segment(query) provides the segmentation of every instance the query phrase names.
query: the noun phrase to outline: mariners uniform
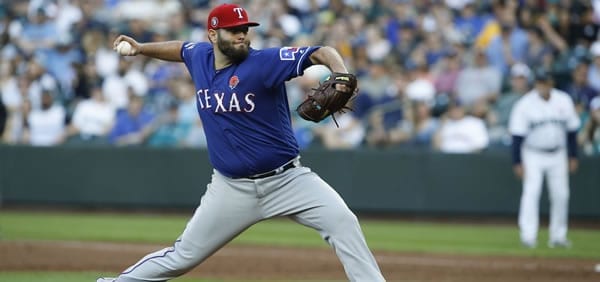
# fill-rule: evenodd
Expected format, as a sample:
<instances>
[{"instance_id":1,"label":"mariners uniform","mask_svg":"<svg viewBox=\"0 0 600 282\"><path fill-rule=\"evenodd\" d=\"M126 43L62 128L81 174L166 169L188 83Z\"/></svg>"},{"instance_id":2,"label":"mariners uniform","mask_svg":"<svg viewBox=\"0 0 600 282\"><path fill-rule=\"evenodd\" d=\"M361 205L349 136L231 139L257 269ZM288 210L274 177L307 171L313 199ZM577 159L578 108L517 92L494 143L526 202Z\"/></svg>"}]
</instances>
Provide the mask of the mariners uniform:
<instances>
[{"instance_id":1,"label":"mariners uniform","mask_svg":"<svg viewBox=\"0 0 600 282\"><path fill-rule=\"evenodd\" d=\"M328 244L332 246L351 281L385 281L366 243L357 219L334 189L308 168L300 164L298 146L293 134L285 85L287 80L303 74L303 70L312 64L309 56L320 47L290 47L255 50L250 48L248 55L243 61L215 70L215 51L213 44L187 42L182 45L180 56L190 73L196 88L197 109L204 125L211 164L214 168L211 182L201 200L200 204L181 235L173 246L148 255L122 273L116 281L120 282L145 281L164 281L180 276L199 264L247 228L262 220L278 216L287 216L299 223L317 230ZM226 4L215 8L208 17L211 26L256 25L248 21L246 11L235 5Z\"/></svg>"},{"instance_id":2,"label":"mariners uniform","mask_svg":"<svg viewBox=\"0 0 600 282\"><path fill-rule=\"evenodd\" d=\"M569 186L568 171L568 159L576 158L577 150L575 139L575 135L580 125L580 121L575 111L575 107L569 95L549 86L549 96L547 100L542 97L536 88L523 96L514 106L509 121L509 130L513 137L513 161L515 165L522 165L523 171L523 186L518 220L521 240L526 247L535 247L539 223L539 202L544 176L547 180L551 207L550 211L549 242L551 246L568 244L567 233ZM550 77L540 72L536 78L537 83L548 83Z\"/></svg>"}]
</instances>

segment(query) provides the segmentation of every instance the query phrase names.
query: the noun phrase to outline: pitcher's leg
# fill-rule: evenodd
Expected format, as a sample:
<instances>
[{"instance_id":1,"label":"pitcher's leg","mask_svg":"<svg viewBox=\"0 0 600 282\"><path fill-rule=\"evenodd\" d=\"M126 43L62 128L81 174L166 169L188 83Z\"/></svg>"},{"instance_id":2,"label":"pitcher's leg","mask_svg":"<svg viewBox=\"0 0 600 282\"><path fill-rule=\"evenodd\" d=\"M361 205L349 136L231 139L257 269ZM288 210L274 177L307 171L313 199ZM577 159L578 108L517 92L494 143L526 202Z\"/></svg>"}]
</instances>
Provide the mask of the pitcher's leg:
<instances>
[{"instance_id":1,"label":"pitcher's leg","mask_svg":"<svg viewBox=\"0 0 600 282\"><path fill-rule=\"evenodd\" d=\"M242 187L233 187L217 176L213 176L213 179L194 214L188 223L183 233L173 246L148 255L122 273L116 281L121 282L165 281L182 275L199 264L248 227L261 219L256 205L256 198L253 194L244 192Z\"/></svg>"},{"instance_id":2,"label":"pitcher's leg","mask_svg":"<svg viewBox=\"0 0 600 282\"><path fill-rule=\"evenodd\" d=\"M318 231L323 239L332 247L343 266L349 281L385 281L376 261L368 247L356 216L344 205L332 204L334 205L317 207L307 210L292 217L293 219L302 224L310 227Z\"/></svg>"},{"instance_id":3,"label":"pitcher's leg","mask_svg":"<svg viewBox=\"0 0 600 282\"><path fill-rule=\"evenodd\" d=\"M298 222L317 230L328 244L332 246L337 256L343 265L346 274L350 281L367 281L371 282L386 281L381 273L376 261L368 247L357 218L347 206L340 196L325 182L317 175L313 173L307 168L300 168L295 170L295 179L289 183L283 188L270 194L264 207L267 217L282 215L289 215Z\"/></svg>"},{"instance_id":4,"label":"pitcher's leg","mask_svg":"<svg viewBox=\"0 0 600 282\"><path fill-rule=\"evenodd\" d=\"M524 175L521 199L519 213L519 224L521 241L526 244L536 244L537 236L539 225L539 202L542 190L543 172L541 167L533 164L525 163L524 166Z\"/></svg>"},{"instance_id":5,"label":"pitcher's leg","mask_svg":"<svg viewBox=\"0 0 600 282\"><path fill-rule=\"evenodd\" d=\"M550 221L549 228L550 242L567 242L568 216L569 186L568 171L566 161L566 160L549 169L548 178L549 193L550 205Z\"/></svg>"}]
</instances>

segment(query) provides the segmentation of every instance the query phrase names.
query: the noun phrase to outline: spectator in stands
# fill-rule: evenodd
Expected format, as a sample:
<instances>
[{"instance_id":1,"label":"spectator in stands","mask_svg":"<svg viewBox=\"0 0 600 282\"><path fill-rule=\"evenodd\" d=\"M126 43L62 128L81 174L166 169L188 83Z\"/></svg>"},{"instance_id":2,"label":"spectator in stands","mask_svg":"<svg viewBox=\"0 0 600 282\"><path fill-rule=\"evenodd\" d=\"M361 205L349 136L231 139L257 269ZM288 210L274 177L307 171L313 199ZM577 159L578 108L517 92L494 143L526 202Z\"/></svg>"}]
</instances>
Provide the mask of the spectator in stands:
<instances>
[{"instance_id":1,"label":"spectator in stands","mask_svg":"<svg viewBox=\"0 0 600 282\"><path fill-rule=\"evenodd\" d=\"M26 127L26 118L31 108L30 95L32 87L30 87L31 83L27 76L21 76L17 78L15 77L8 78L5 82L2 88L2 99L8 113L4 133L2 137L3 141L10 144L19 144L22 140L24 131Z\"/></svg>"},{"instance_id":2,"label":"spectator in stands","mask_svg":"<svg viewBox=\"0 0 600 282\"><path fill-rule=\"evenodd\" d=\"M489 127L490 137L490 142L495 145L509 146L511 141L511 136L507 129L511 111L513 106L519 98L530 90L531 74L530 68L525 63L516 63L511 68L510 74L509 89L501 95L493 106L492 111L496 121Z\"/></svg>"},{"instance_id":3,"label":"spectator in stands","mask_svg":"<svg viewBox=\"0 0 600 282\"><path fill-rule=\"evenodd\" d=\"M388 55L391 51L392 47L389 41L385 39L379 26L375 25L368 25L366 29L366 51L367 57L370 61L375 62L379 62L384 60Z\"/></svg>"},{"instance_id":4,"label":"spectator in stands","mask_svg":"<svg viewBox=\"0 0 600 282\"><path fill-rule=\"evenodd\" d=\"M123 9L133 13L129 19L125 19L126 23L126 27L124 33L134 38L139 38L140 42L151 42L153 36L153 32L149 29L148 22L139 17L144 15L138 11L137 12L137 8L131 8L127 9ZM124 0L123 4L128 4ZM147 1L139 1L142 3Z\"/></svg>"},{"instance_id":5,"label":"spectator in stands","mask_svg":"<svg viewBox=\"0 0 600 282\"><path fill-rule=\"evenodd\" d=\"M186 138L191 130L192 124L179 122L179 105L173 102L169 107L169 110L164 114L155 119L150 126L155 128L148 140L148 145L152 147L180 147L184 145Z\"/></svg>"},{"instance_id":6,"label":"spectator in stands","mask_svg":"<svg viewBox=\"0 0 600 282\"><path fill-rule=\"evenodd\" d=\"M319 138L324 147L328 149L348 149L355 148L361 145L365 137L366 130L359 119L350 112L345 114L339 115L336 116L337 124L330 118L323 124L314 128L313 132L314 132L316 138Z\"/></svg>"},{"instance_id":7,"label":"spectator in stands","mask_svg":"<svg viewBox=\"0 0 600 282\"><path fill-rule=\"evenodd\" d=\"M578 62L576 66L571 75L571 82L566 86L565 92L569 94L573 100L578 113L581 115L585 112L590 109L590 103L592 99L598 95L598 92L592 88L589 84L587 75L589 70L589 64L584 60Z\"/></svg>"},{"instance_id":8,"label":"spectator in stands","mask_svg":"<svg viewBox=\"0 0 600 282\"><path fill-rule=\"evenodd\" d=\"M400 72L395 79L395 90L396 94L393 96L388 96L384 103L380 103L372 107L367 116L368 132L365 137L367 145L387 147L399 145L407 142L410 138L410 125L411 107L410 96L416 99L429 99L433 97L434 91L432 84L428 81L423 79L418 79L408 83L408 78Z\"/></svg>"},{"instance_id":9,"label":"spectator in stands","mask_svg":"<svg viewBox=\"0 0 600 282\"><path fill-rule=\"evenodd\" d=\"M454 96L454 91L459 74L462 69L461 59L456 51L452 49L445 51L444 56L436 68L432 70L433 75L434 79L435 88L438 95L450 96Z\"/></svg>"},{"instance_id":10,"label":"spectator in stands","mask_svg":"<svg viewBox=\"0 0 600 282\"><path fill-rule=\"evenodd\" d=\"M126 111L118 112L117 115L115 124L109 136L109 141L113 144L119 146L126 146L139 145L143 144L149 135L152 134L153 129L151 123L155 117L144 109L144 103L143 98L135 95L130 95L129 102Z\"/></svg>"},{"instance_id":11,"label":"spectator in stands","mask_svg":"<svg viewBox=\"0 0 600 282\"><path fill-rule=\"evenodd\" d=\"M409 57L418 44L419 36L417 32L417 28L415 23L409 20L404 19L403 21L399 23L398 32L398 42L393 48L393 53L397 59L397 63L401 65L405 63L404 59Z\"/></svg>"},{"instance_id":12,"label":"spectator in stands","mask_svg":"<svg viewBox=\"0 0 600 282\"><path fill-rule=\"evenodd\" d=\"M47 71L56 81L60 96L56 98L60 101L66 101L74 97L74 87L77 75L77 71L76 68L83 63L83 56L79 49L75 48L74 42L72 36L68 34L63 34L58 38L54 48L49 49L41 55L41 62Z\"/></svg>"},{"instance_id":13,"label":"spectator in stands","mask_svg":"<svg viewBox=\"0 0 600 282\"><path fill-rule=\"evenodd\" d=\"M23 138L28 126L27 122L27 118L32 109L30 100L24 100L20 105L18 109L10 115L5 132L3 138L5 143L12 144L19 144L23 143Z\"/></svg>"},{"instance_id":14,"label":"spectator in stands","mask_svg":"<svg viewBox=\"0 0 600 282\"><path fill-rule=\"evenodd\" d=\"M362 93L368 95L371 99L377 103L383 99L387 92L389 86L392 85L392 78L391 73L388 72L384 63L379 61L375 61L370 64L368 72L360 81L360 89Z\"/></svg>"},{"instance_id":15,"label":"spectator in stands","mask_svg":"<svg viewBox=\"0 0 600 282\"><path fill-rule=\"evenodd\" d=\"M432 145L433 138L438 128L439 124L437 118L432 117L431 110L432 104L424 101L414 101L412 104L413 110L412 108L411 131L411 135L409 143L414 146L422 148L430 148Z\"/></svg>"},{"instance_id":16,"label":"spectator in stands","mask_svg":"<svg viewBox=\"0 0 600 282\"><path fill-rule=\"evenodd\" d=\"M516 62L523 61L526 59L526 55L528 44L528 40L527 33L517 26L516 23L510 20L505 20L499 24L501 29L500 34L492 40L487 48L487 55L492 66L501 72L501 74L507 74L510 66Z\"/></svg>"},{"instance_id":17,"label":"spectator in stands","mask_svg":"<svg viewBox=\"0 0 600 282\"><path fill-rule=\"evenodd\" d=\"M39 49L48 49L53 48L56 43L56 39L58 38L58 30L55 23L48 15L48 11L42 7L35 9L31 15L29 15L23 25L20 35L15 37L15 43L26 56L31 56Z\"/></svg>"},{"instance_id":18,"label":"spectator in stands","mask_svg":"<svg viewBox=\"0 0 600 282\"><path fill-rule=\"evenodd\" d=\"M451 1L456 2L464 3L464 7L456 6L451 6L451 8L458 12L454 19L454 25L466 42L474 42L484 28L489 19L486 15L480 14L476 9L476 5L471 1ZM445 2L451 2L450 0Z\"/></svg>"},{"instance_id":19,"label":"spectator in stands","mask_svg":"<svg viewBox=\"0 0 600 282\"><path fill-rule=\"evenodd\" d=\"M390 113L398 111L401 115L405 111L388 107L378 107L370 114L368 119L369 127L368 134L364 137L368 145L380 147L387 147L405 143L410 139L409 128L408 129L406 120L403 116L399 119L390 120L385 117ZM398 107L402 106L399 104L394 104L394 106ZM399 116L395 114L392 116Z\"/></svg>"},{"instance_id":20,"label":"spectator in stands","mask_svg":"<svg viewBox=\"0 0 600 282\"><path fill-rule=\"evenodd\" d=\"M579 136L579 143L583 148L583 152L587 155L591 155L600 156L600 96L596 96L590 103L589 116L585 122L581 130Z\"/></svg>"},{"instance_id":21,"label":"spectator in stands","mask_svg":"<svg viewBox=\"0 0 600 282\"><path fill-rule=\"evenodd\" d=\"M69 108L74 107L79 101L90 98L91 94L91 89L96 85L101 85L101 81L102 79L97 72L95 62L94 60L89 60L83 64L76 67L77 76L75 81L74 90L74 96L70 100L64 101L65 105Z\"/></svg>"},{"instance_id":22,"label":"spectator in stands","mask_svg":"<svg viewBox=\"0 0 600 282\"><path fill-rule=\"evenodd\" d=\"M25 84L26 78L17 76L17 64L13 61L3 61L1 67L2 65L0 76L0 99L7 112L7 119L10 119L10 115L14 112L19 110L24 99L28 99L28 95L25 87L19 87Z\"/></svg>"},{"instance_id":23,"label":"spectator in stands","mask_svg":"<svg viewBox=\"0 0 600 282\"><path fill-rule=\"evenodd\" d=\"M80 6L81 5L80 0L62 0L56 2L56 10L55 21L57 29L59 34L63 35L68 34L75 31L75 26L83 19L84 15ZM72 36L76 34L71 34Z\"/></svg>"},{"instance_id":24,"label":"spectator in stands","mask_svg":"<svg viewBox=\"0 0 600 282\"><path fill-rule=\"evenodd\" d=\"M177 13L182 7L182 2L186 1L172 0L149 1L143 0L129 0L127 1L118 1L115 4L114 11L120 20L130 21L128 30L135 39L142 35L139 39L148 40L151 38L143 38L148 30L166 29L165 25L171 17Z\"/></svg>"},{"instance_id":25,"label":"spectator in stands","mask_svg":"<svg viewBox=\"0 0 600 282\"><path fill-rule=\"evenodd\" d=\"M594 6L597 6L597 2L591 1L571 1L567 16L565 19L560 22L560 26L558 28L558 32L563 35L568 45L572 47L581 46L587 49L596 39L597 41L600 29L599 23L597 20L597 15L594 15Z\"/></svg>"},{"instance_id":26,"label":"spectator in stands","mask_svg":"<svg viewBox=\"0 0 600 282\"><path fill-rule=\"evenodd\" d=\"M483 120L475 117L466 115L464 106L459 101L452 101L449 105L447 114L442 118L441 123L434 137L433 144L434 149L444 153L473 153L480 152L488 146L489 140L488 134Z\"/></svg>"},{"instance_id":27,"label":"spectator in stands","mask_svg":"<svg viewBox=\"0 0 600 282\"><path fill-rule=\"evenodd\" d=\"M187 71L183 64L173 64L169 62L160 60L150 60L144 65L143 72L148 78L149 86L147 95L145 97L146 106L154 113L161 113L167 111L172 101L176 99L181 100L183 95L188 97L184 99L193 100L194 119L197 119L197 112L195 106L194 91L193 84L191 89L187 86L190 84L189 79L185 80L181 78L187 77ZM155 42L160 42L169 40L164 33L154 33ZM180 91L181 87L185 87L187 91ZM184 114L189 114L189 111L183 111Z\"/></svg>"},{"instance_id":28,"label":"spectator in stands","mask_svg":"<svg viewBox=\"0 0 600 282\"><path fill-rule=\"evenodd\" d=\"M190 78L176 80L171 86L171 91L172 95L176 98L176 103L173 103L178 105L178 113L177 122L190 125L194 123L198 120L198 115L197 110L195 89L193 83Z\"/></svg>"},{"instance_id":29,"label":"spectator in stands","mask_svg":"<svg viewBox=\"0 0 600 282\"><path fill-rule=\"evenodd\" d=\"M66 113L64 107L59 103L55 103L53 95L50 91L46 90L42 91L41 103L41 107L30 112L27 117L27 127L24 133L23 139L23 143L35 146L49 146L60 145L65 141L66 135L65 123L66 117Z\"/></svg>"},{"instance_id":30,"label":"spectator in stands","mask_svg":"<svg viewBox=\"0 0 600 282\"><path fill-rule=\"evenodd\" d=\"M198 135L196 123L198 119L196 105L196 97L193 84L187 79L171 80L169 90L176 99L169 102L167 112L159 111L157 116L152 123L154 130L148 141L148 146L159 147L184 147L193 146L199 143L207 144L206 143L202 127L199 128L202 134Z\"/></svg>"},{"instance_id":31,"label":"spectator in stands","mask_svg":"<svg viewBox=\"0 0 600 282\"><path fill-rule=\"evenodd\" d=\"M592 57L592 62L588 70L587 79L590 85L596 92L600 92L600 41L595 41L590 47L589 52Z\"/></svg>"},{"instance_id":32,"label":"spectator in stands","mask_svg":"<svg viewBox=\"0 0 600 282\"><path fill-rule=\"evenodd\" d=\"M129 101L129 95L131 89L135 95L144 97L147 93L149 85L147 79L144 75L138 68L133 66L133 60L135 59L123 57L119 59L119 66L116 74L110 75L103 81L102 89L104 95L109 103L117 110L121 110L126 108Z\"/></svg>"},{"instance_id":33,"label":"spectator in stands","mask_svg":"<svg viewBox=\"0 0 600 282\"><path fill-rule=\"evenodd\" d=\"M455 94L456 92L456 98L459 99L464 106L470 106L479 100L484 100L491 103L496 99L499 94L501 89L502 75L500 71L494 67L488 64L486 55L484 49L475 48L473 62L459 73L456 83Z\"/></svg>"},{"instance_id":34,"label":"spectator in stands","mask_svg":"<svg viewBox=\"0 0 600 282\"><path fill-rule=\"evenodd\" d=\"M68 136L71 136L67 141L67 145L109 145L108 135L114 126L116 112L113 106L107 102L103 95L100 87L96 86L92 88L91 98L81 101L76 105L70 125L68 127Z\"/></svg>"},{"instance_id":35,"label":"spectator in stands","mask_svg":"<svg viewBox=\"0 0 600 282\"><path fill-rule=\"evenodd\" d=\"M41 104L41 95L43 90L48 90L54 93L58 93L58 89L56 79L48 73L46 69L38 59L39 58L34 58L27 62L25 73L20 78L19 82L23 92L21 93L27 93L27 97L33 109L39 109Z\"/></svg>"},{"instance_id":36,"label":"spectator in stands","mask_svg":"<svg viewBox=\"0 0 600 282\"><path fill-rule=\"evenodd\" d=\"M86 33L85 37L89 43L84 46L90 58L87 60L95 62L96 72L101 78L107 78L117 74L123 71L119 61L123 59L112 49L111 39L110 41L109 38L113 38L117 36L117 32L113 29L107 35L100 30L96 30Z\"/></svg>"},{"instance_id":37,"label":"spectator in stands","mask_svg":"<svg viewBox=\"0 0 600 282\"><path fill-rule=\"evenodd\" d=\"M524 58L527 65L539 67L544 65L544 57L551 54L553 51L552 47L547 41L544 37L543 32L539 27L533 27L527 31L528 37L528 41L527 56Z\"/></svg>"}]
</instances>

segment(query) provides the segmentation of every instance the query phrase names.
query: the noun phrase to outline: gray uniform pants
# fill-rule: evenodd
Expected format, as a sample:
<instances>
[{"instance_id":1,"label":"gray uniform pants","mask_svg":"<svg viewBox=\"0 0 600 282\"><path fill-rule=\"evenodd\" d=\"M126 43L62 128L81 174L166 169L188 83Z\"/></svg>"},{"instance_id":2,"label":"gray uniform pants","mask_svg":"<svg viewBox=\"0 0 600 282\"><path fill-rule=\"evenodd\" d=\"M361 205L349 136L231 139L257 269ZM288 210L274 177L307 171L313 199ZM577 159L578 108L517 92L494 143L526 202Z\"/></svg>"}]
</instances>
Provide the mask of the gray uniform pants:
<instances>
[{"instance_id":1,"label":"gray uniform pants","mask_svg":"<svg viewBox=\"0 0 600 282\"><path fill-rule=\"evenodd\" d=\"M262 220L278 216L289 216L299 223L317 230L328 244L332 246L341 262L350 281L361 281L370 282L385 281L373 256L368 248L357 219L337 193L316 174L306 167L295 167L277 175L261 179L232 179L224 176L215 170L199 206L180 237L173 246L150 254L123 272L116 281L121 282L164 281L180 276L192 269L250 226Z\"/></svg>"}]
</instances>

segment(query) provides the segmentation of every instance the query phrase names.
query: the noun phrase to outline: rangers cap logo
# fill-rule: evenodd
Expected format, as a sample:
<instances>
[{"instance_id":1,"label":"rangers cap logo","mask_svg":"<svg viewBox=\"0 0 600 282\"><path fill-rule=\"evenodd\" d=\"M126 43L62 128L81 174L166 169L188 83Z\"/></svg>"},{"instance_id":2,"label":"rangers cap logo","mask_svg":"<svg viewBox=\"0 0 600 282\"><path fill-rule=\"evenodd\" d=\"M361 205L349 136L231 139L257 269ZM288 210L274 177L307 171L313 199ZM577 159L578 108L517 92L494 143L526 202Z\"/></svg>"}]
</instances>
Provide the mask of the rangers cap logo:
<instances>
[{"instance_id":1,"label":"rangers cap logo","mask_svg":"<svg viewBox=\"0 0 600 282\"><path fill-rule=\"evenodd\" d=\"M223 4L214 8L209 14L207 18L207 29L213 29L230 28L240 26L258 26L260 23L249 21L247 11L235 4Z\"/></svg>"}]
</instances>

